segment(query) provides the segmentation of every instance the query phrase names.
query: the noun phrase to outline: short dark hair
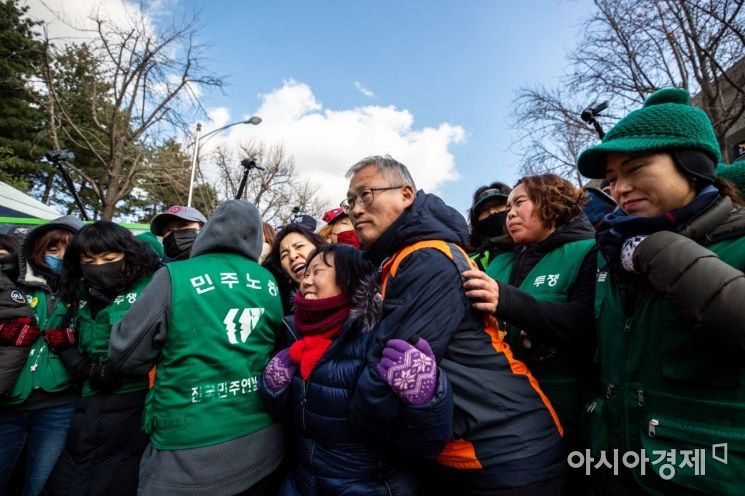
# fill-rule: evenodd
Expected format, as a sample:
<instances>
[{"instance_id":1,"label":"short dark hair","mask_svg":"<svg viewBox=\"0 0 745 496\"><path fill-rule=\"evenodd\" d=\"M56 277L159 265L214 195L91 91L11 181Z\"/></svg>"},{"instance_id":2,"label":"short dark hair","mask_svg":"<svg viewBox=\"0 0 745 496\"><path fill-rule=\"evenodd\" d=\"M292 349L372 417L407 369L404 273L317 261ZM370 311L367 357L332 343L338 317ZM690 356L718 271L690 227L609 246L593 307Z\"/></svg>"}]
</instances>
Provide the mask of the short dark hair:
<instances>
[{"instance_id":1,"label":"short dark hair","mask_svg":"<svg viewBox=\"0 0 745 496\"><path fill-rule=\"evenodd\" d=\"M66 251L64 258L60 297L66 303L77 309L78 301L78 290L83 279L80 258L85 255L94 255L106 252L119 252L124 254L124 269L114 289L119 294L144 276L152 273L162 266L161 262L157 259L152 250L143 249L142 243L135 238L130 231L116 224L106 221L98 221L82 228L75 236Z\"/></svg>"},{"instance_id":2,"label":"short dark hair","mask_svg":"<svg viewBox=\"0 0 745 496\"><path fill-rule=\"evenodd\" d=\"M526 176L520 179L515 186L524 185L528 196L535 206L539 218L546 227L558 227L564 224L581 213L584 205L588 199L588 194L565 179L554 174L547 173L538 175Z\"/></svg>"},{"instance_id":3,"label":"short dark hair","mask_svg":"<svg viewBox=\"0 0 745 496\"><path fill-rule=\"evenodd\" d=\"M363 257L362 252L358 249L349 245L339 244L323 244L310 253L306 261L306 268L314 258L319 255L325 265L331 266L327 260L328 254L333 254L336 277L336 283L347 296L354 297L359 287L369 279L375 270L374 266L367 260Z\"/></svg>"},{"instance_id":4,"label":"short dark hair","mask_svg":"<svg viewBox=\"0 0 745 496\"><path fill-rule=\"evenodd\" d=\"M6 234L0 234L0 250L4 250L8 252L9 256L17 256L20 246L18 239L13 236Z\"/></svg>"}]
</instances>

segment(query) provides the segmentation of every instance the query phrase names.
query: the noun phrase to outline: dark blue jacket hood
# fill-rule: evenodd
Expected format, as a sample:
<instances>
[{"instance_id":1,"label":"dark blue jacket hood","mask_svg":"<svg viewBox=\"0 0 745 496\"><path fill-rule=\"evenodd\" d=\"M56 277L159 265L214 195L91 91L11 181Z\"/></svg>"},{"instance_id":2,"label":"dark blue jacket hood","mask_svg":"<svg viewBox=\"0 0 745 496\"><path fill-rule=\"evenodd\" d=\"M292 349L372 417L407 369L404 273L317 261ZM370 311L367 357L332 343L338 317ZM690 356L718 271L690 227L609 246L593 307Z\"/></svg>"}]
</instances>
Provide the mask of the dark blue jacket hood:
<instances>
[{"instance_id":1,"label":"dark blue jacket hood","mask_svg":"<svg viewBox=\"0 0 745 496\"><path fill-rule=\"evenodd\" d=\"M405 247L420 241L431 240L441 240L455 243L461 246L467 246L469 238L469 231L465 218L455 209L447 205L436 195L424 193L421 189L417 194L414 202L381 236L374 244L365 249L365 257L378 266L388 257Z\"/></svg>"}]
</instances>

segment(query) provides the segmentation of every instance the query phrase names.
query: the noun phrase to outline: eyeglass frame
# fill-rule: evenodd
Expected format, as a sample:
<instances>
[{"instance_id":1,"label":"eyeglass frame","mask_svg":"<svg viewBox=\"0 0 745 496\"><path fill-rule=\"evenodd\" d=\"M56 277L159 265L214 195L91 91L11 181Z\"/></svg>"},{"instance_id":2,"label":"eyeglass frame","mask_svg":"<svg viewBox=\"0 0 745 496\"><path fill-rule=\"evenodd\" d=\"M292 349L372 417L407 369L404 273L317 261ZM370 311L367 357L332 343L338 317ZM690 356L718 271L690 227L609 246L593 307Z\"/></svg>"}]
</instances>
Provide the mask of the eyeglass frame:
<instances>
[{"instance_id":1,"label":"eyeglass frame","mask_svg":"<svg viewBox=\"0 0 745 496\"><path fill-rule=\"evenodd\" d=\"M376 191L385 191L399 189L404 187L407 185L396 186L373 188L366 188L356 195L351 198L345 198L340 204L340 209L341 207L348 216L359 199L362 205L366 207L370 206L374 201ZM370 201L365 201L361 198L366 195L368 191L370 194Z\"/></svg>"}]
</instances>

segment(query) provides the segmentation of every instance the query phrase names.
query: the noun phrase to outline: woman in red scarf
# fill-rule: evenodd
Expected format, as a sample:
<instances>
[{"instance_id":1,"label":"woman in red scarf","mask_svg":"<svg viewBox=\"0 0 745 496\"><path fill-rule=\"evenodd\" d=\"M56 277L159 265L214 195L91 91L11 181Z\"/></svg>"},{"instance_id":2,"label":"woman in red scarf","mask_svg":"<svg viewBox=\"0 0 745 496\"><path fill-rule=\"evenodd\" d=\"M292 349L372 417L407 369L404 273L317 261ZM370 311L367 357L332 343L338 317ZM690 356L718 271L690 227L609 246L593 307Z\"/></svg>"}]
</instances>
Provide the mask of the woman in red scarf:
<instances>
[{"instance_id":1,"label":"woman in red scarf","mask_svg":"<svg viewBox=\"0 0 745 496\"><path fill-rule=\"evenodd\" d=\"M420 482L414 471L404 469L399 457L432 457L438 453L449 436L452 411L452 395L445 375L438 372L430 348L423 339L413 344L390 341L377 370L399 395L411 421L388 439L379 439L373 442L353 430L347 415L348 402L365 363L365 357L374 339L374 329L380 317L382 300L378 293L374 268L364 260L360 251L348 245L321 245L307 257L307 265L296 298L295 326L302 338L276 355L267 366L260 385L260 392L269 410L277 416L289 415L294 427L299 463L282 487L281 494L394 494L416 494Z\"/></svg>"}]
</instances>

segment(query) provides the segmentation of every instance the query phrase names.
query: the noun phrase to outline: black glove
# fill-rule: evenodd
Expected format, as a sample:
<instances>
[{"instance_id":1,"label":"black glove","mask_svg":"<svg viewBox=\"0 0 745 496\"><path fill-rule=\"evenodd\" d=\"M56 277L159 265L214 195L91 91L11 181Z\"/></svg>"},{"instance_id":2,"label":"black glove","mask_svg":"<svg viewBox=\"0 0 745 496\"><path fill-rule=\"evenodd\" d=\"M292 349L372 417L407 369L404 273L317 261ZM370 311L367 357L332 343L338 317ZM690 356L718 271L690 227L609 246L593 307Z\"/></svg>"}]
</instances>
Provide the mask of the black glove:
<instances>
[{"instance_id":1,"label":"black glove","mask_svg":"<svg viewBox=\"0 0 745 496\"><path fill-rule=\"evenodd\" d=\"M90 376L93 365L91 358L86 354L80 352L78 348L73 346L58 352L58 356L70 375L76 380L83 381L89 378Z\"/></svg>"},{"instance_id":2,"label":"black glove","mask_svg":"<svg viewBox=\"0 0 745 496\"><path fill-rule=\"evenodd\" d=\"M119 388L122 383L122 376L114 371L112 363L107 361L94 363L91 370L89 381L91 388L105 392L111 392Z\"/></svg>"}]
</instances>

